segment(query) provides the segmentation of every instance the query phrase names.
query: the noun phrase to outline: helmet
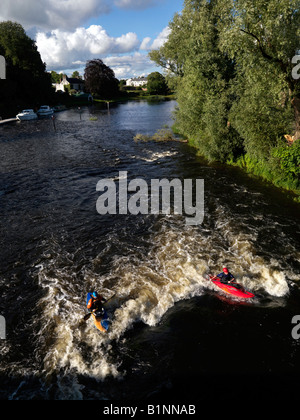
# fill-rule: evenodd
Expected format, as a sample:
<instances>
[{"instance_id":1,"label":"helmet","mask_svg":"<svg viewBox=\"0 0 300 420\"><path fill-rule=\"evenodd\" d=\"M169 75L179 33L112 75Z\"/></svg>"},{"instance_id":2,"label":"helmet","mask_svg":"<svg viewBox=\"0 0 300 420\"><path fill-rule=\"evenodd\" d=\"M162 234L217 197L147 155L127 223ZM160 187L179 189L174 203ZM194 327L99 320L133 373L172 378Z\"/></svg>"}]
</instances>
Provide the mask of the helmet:
<instances>
[{"instance_id":1,"label":"helmet","mask_svg":"<svg viewBox=\"0 0 300 420\"><path fill-rule=\"evenodd\" d=\"M97 292L93 292L92 296L95 298L99 297L98 296L98 293Z\"/></svg>"},{"instance_id":2,"label":"helmet","mask_svg":"<svg viewBox=\"0 0 300 420\"><path fill-rule=\"evenodd\" d=\"M227 274L228 274L229 271L228 268L224 267L223 270L224 273Z\"/></svg>"}]
</instances>

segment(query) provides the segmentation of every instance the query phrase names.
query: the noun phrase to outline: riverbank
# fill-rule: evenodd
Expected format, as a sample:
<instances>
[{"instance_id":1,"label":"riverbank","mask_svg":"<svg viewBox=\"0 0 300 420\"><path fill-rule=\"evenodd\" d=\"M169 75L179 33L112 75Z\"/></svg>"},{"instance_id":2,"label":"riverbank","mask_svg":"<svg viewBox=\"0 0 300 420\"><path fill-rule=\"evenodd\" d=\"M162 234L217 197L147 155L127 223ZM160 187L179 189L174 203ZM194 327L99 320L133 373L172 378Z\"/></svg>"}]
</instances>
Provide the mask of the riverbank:
<instances>
[{"instance_id":1,"label":"riverbank","mask_svg":"<svg viewBox=\"0 0 300 420\"><path fill-rule=\"evenodd\" d=\"M232 159L225 162L219 162L222 165L238 167L251 176L253 176L266 182L285 192L293 201L300 204L300 189L299 170L300 156L299 152L300 146L300 139L292 145L282 144L271 151L269 160L260 161L252 159L246 154L240 156L234 160ZM217 161L213 161L206 156L199 148L196 141L186 136L179 131L175 123L172 128L174 133L181 136L186 139L189 145L195 149L197 155L205 159L210 163L219 163Z\"/></svg>"},{"instance_id":2,"label":"riverbank","mask_svg":"<svg viewBox=\"0 0 300 420\"><path fill-rule=\"evenodd\" d=\"M277 168L273 171L271 166L266 162L262 162L256 161L252 159L246 154L235 161L228 161L227 164L238 167L244 170L247 174L253 175L266 181L272 184L276 187L287 191L293 200L300 204L300 192L299 179L296 179L296 177L288 176L279 172Z\"/></svg>"}]
</instances>

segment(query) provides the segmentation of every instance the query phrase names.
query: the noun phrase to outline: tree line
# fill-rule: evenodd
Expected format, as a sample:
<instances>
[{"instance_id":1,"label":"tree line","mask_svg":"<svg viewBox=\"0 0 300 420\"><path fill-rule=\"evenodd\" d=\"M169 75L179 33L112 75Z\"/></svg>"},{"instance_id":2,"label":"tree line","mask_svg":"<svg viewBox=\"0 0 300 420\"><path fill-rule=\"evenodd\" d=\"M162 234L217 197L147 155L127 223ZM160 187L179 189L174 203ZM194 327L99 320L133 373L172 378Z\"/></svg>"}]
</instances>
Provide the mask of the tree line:
<instances>
[{"instance_id":1,"label":"tree line","mask_svg":"<svg viewBox=\"0 0 300 420\"><path fill-rule=\"evenodd\" d=\"M150 52L150 58L167 71L168 85L176 90L178 105L176 113L176 129L189 138L191 143L210 161L228 162L242 166L280 186L300 191L300 93L299 78L295 78L293 59L300 49L300 15L299 0L185 0L183 11L176 14L170 24L171 33L167 42L158 50Z\"/></svg>"},{"instance_id":2,"label":"tree line","mask_svg":"<svg viewBox=\"0 0 300 420\"><path fill-rule=\"evenodd\" d=\"M0 55L4 56L6 61L6 80L0 82L0 115L3 115L11 109L27 107L31 104L39 103L44 100L46 101L52 96L51 81L51 77L46 71L46 65L42 61L35 43L26 33L22 26L17 23L8 21L0 23Z\"/></svg>"}]
</instances>

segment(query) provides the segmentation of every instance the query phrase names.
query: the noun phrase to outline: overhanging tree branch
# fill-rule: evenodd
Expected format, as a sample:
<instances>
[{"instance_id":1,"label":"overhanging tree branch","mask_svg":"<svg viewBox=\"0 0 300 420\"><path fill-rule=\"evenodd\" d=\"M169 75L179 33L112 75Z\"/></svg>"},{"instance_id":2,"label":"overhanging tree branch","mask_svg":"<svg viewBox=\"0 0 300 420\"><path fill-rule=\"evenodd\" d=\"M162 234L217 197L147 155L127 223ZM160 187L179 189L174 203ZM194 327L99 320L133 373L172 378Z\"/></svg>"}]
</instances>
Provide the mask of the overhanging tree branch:
<instances>
[{"instance_id":1,"label":"overhanging tree branch","mask_svg":"<svg viewBox=\"0 0 300 420\"><path fill-rule=\"evenodd\" d=\"M262 45L262 43L260 39L253 33L249 31L242 29L240 29L240 31L252 37L257 41L259 50L264 58L275 63L279 65L282 72L285 74L287 83L288 83L289 87L290 90L293 91L295 86L294 85L294 80L290 79L292 78L288 76L288 65L281 60L277 58L273 57L266 52Z\"/></svg>"}]
</instances>

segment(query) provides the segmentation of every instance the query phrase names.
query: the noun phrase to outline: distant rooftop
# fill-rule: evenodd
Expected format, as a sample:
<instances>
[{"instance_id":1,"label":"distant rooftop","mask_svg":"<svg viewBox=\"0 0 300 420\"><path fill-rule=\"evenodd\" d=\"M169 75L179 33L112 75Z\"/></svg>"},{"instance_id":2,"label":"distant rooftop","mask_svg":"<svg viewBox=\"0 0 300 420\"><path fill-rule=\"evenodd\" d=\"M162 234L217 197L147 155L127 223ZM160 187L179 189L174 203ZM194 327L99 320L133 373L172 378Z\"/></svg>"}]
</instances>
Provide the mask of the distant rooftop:
<instances>
[{"instance_id":1,"label":"distant rooftop","mask_svg":"<svg viewBox=\"0 0 300 420\"><path fill-rule=\"evenodd\" d=\"M136 81L147 81L147 77L141 76L139 77L134 77L129 79L129 80Z\"/></svg>"}]
</instances>

